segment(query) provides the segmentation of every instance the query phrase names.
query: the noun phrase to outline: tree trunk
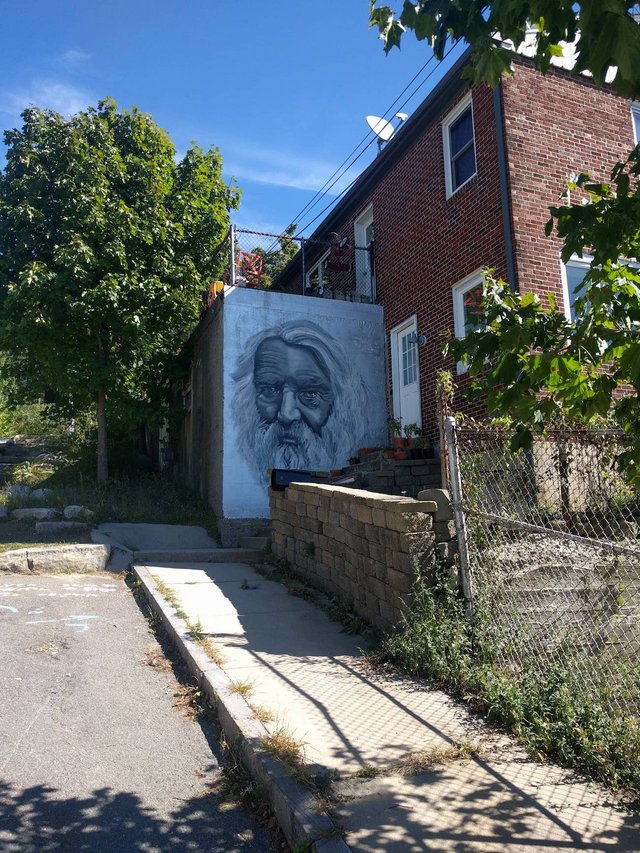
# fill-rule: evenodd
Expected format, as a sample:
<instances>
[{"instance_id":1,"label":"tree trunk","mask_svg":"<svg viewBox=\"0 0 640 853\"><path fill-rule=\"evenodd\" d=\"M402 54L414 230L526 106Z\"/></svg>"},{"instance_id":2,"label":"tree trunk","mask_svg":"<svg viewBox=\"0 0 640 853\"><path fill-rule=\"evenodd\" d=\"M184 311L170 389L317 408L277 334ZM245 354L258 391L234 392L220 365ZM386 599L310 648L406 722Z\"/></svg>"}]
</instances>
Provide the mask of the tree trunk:
<instances>
[{"instance_id":1,"label":"tree trunk","mask_svg":"<svg viewBox=\"0 0 640 853\"><path fill-rule=\"evenodd\" d=\"M103 483L107 481L108 477L107 425L106 412L106 395L104 389L99 389L97 399L97 418L98 436L97 459L97 479L99 483Z\"/></svg>"}]
</instances>

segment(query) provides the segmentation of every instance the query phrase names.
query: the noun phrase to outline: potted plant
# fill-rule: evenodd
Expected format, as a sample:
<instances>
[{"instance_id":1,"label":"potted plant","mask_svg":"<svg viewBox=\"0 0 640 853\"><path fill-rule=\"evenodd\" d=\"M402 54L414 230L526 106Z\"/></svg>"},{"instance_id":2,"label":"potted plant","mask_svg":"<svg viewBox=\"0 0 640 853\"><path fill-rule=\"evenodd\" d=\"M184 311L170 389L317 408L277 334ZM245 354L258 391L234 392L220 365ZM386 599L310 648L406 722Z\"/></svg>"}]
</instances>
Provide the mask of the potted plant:
<instances>
[{"instance_id":1,"label":"potted plant","mask_svg":"<svg viewBox=\"0 0 640 853\"><path fill-rule=\"evenodd\" d=\"M404 434L407 439L409 447L413 447L417 446L417 438L421 433L421 429L417 423L409 423L404 426Z\"/></svg>"},{"instance_id":2,"label":"potted plant","mask_svg":"<svg viewBox=\"0 0 640 853\"><path fill-rule=\"evenodd\" d=\"M397 449L402 449L406 447L407 441L402 435L402 427L401 418L389 418L388 423L388 428L392 443Z\"/></svg>"}]
</instances>

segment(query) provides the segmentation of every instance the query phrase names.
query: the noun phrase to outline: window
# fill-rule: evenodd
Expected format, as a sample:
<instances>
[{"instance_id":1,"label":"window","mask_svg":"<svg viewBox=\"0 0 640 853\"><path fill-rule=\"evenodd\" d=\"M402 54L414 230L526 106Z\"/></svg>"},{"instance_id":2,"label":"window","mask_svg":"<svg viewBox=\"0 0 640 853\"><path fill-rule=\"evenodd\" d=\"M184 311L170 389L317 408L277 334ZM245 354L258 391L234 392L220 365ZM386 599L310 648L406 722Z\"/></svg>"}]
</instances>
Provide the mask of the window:
<instances>
[{"instance_id":1,"label":"window","mask_svg":"<svg viewBox=\"0 0 640 853\"><path fill-rule=\"evenodd\" d=\"M450 197L476 174L476 160L471 93L446 117L443 123L443 145L445 165L445 175L446 197Z\"/></svg>"},{"instance_id":2,"label":"window","mask_svg":"<svg viewBox=\"0 0 640 853\"><path fill-rule=\"evenodd\" d=\"M563 294L565 314L569 320L575 320L575 302L584 295L586 289L583 283L585 277L590 268L592 259L587 256L581 258L574 256L567 263L562 265Z\"/></svg>"},{"instance_id":3,"label":"window","mask_svg":"<svg viewBox=\"0 0 640 853\"><path fill-rule=\"evenodd\" d=\"M321 258L313 265L306 275L306 289L320 295L330 286L330 275L331 271L328 267L331 252L329 250L323 254Z\"/></svg>"},{"instance_id":4,"label":"window","mask_svg":"<svg viewBox=\"0 0 640 853\"><path fill-rule=\"evenodd\" d=\"M455 285L453 289L454 331L457 338L464 338L471 332L481 328L483 324L481 305L484 281L482 270L478 270ZM464 373L468 367L462 362L458 362L457 373Z\"/></svg>"},{"instance_id":5,"label":"window","mask_svg":"<svg viewBox=\"0 0 640 853\"><path fill-rule=\"evenodd\" d=\"M633 102L631 109L634 135L634 141L636 144L640 142L640 102Z\"/></svg>"},{"instance_id":6,"label":"window","mask_svg":"<svg viewBox=\"0 0 640 853\"><path fill-rule=\"evenodd\" d=\"M374 227L372 206L369 208L355 220L354 227L355 257L356 285L356 293L367 296L373 301L375 297L375 285L373 259Z\"/></svg>"},{"instance_id":7,"label":"window","mask_svg":"<svg viewBox=\"0 0 640 853\"><path fill-rule=\"evenodd\" d=\"M410 335L406 335L401 338L401 355L402 377L402 385L405 387L418 381L418 368L417 345Z\"/></svg>"}]
</instances>

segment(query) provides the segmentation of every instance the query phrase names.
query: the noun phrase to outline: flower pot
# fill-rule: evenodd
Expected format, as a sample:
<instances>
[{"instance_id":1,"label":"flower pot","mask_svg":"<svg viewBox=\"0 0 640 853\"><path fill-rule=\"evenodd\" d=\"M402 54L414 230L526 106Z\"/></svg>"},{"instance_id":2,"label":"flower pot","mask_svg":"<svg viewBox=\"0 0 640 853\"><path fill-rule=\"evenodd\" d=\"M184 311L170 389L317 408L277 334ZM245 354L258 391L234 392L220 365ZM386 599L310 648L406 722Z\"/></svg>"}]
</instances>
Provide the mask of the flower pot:
<instances>
[{"instance_id":1,"label":"flower pot","mask_svg":"<svg viewBox=\"0 0 640 853\"><path fill-rule=\"evenodd\" d=\"M392 440L395 448L399 450L406 448L407 444L407 438L399 436L394 436Z\"/></svg>"}]
</instances>

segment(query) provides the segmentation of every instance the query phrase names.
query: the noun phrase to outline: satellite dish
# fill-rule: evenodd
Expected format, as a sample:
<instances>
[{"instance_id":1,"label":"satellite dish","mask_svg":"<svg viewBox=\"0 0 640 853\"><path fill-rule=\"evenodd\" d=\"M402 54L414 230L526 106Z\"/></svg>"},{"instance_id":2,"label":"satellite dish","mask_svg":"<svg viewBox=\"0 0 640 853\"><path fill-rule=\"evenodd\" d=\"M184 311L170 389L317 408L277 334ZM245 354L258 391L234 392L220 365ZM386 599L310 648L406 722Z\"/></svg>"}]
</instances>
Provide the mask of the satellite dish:
<instances>
[{"instance_id":1,"label":"satellite dish","mask_svg":"<svg viewBox=\"0 0 640 853\"><path fill-rule=\"evenodd\" d=\"M378 136L378 148L380 153L383 144L391 139L397 129L390 122L383 118L373 115L368 115L366 120L370 128ZM394 116L399 119L399 125L409 117L406 113L398 112Z\"/></svg>"},{"instance_id":2,"label":"satellite dish","mask_svg":"<svg viewBox=\"0 0 640 853\"><path fill-rule=\"evenodd\" d=\"M395 129L391 123L383 118L374 115L370 115L365 118L371 129L378 137L381 142L386 142L391 138L395 131Z\"/></svg>"}]
</instances>

